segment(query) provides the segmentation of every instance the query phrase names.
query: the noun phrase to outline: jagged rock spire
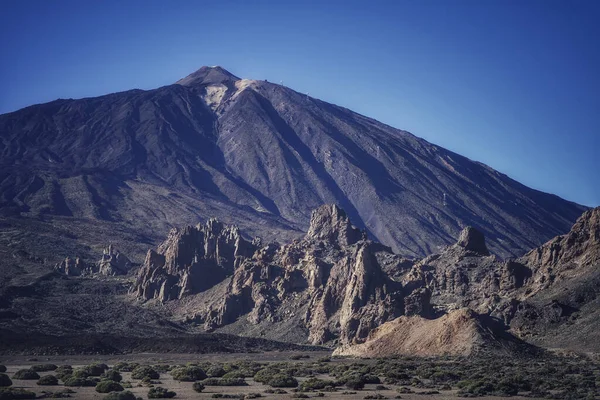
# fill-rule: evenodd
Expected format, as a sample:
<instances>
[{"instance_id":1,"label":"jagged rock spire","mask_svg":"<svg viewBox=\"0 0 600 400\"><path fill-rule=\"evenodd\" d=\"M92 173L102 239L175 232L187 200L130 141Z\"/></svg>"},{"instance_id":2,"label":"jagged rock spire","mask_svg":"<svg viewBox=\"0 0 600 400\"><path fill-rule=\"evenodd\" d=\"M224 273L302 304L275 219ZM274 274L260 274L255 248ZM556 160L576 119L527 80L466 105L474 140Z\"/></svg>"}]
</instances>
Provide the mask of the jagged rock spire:
<instances>
[{"instance_id":1,"label":"jagged rock spire","mask_svg":"<svg viewBox=\"0 0 600 400\"><path fill-rule=\"evenodd\" d=\"M458 240L457 245L464 248L466 250L474 252L483 255L488 255L490 254L485 242L485 238L483 233L475 228L470 226L466 227L462 230Z\"/></svg>"}]
</instances>

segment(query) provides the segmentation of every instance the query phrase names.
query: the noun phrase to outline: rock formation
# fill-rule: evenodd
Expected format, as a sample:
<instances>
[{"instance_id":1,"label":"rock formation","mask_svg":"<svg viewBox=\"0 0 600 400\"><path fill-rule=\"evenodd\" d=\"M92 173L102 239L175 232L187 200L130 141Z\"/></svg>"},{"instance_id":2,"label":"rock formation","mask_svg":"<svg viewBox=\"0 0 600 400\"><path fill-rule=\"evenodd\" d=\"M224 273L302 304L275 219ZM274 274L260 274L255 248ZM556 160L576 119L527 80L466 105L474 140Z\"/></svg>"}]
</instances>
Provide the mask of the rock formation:
<instances>
[{"instance_id":1,"label":"rock formation","mask_svg":"<svg viewBox=\"0 0 600 400\"><path fill-rule=\"evenodd\" d=\"M54 266L54 270L60 273L70 276L79 276L85 273L87 268L82 260L78 257L75 258L67 257L62 261Z\"/></svg>"},{"instance_id":2,"label":"rock formation","mask_svg":"<svg viewBox=\"0 0 600 400\"><path fill-rule=\"evenodd\" d=\"M474 312L466 307L450 312L439 318L431 320L418 316L403 316L379 326L370 333L364 344L346 345L339 347L334 351L334 355L343 356L368 357L387 357L391 355L426 356L453 355L467 356L482 350L489 351L497 345L495 338L482 323Z\"/></svg>"},{"instance_id":3,"label":"rock formation","mask_svg":"<svg viewBox=\"0 0 600 400\"><path fill-rule=\"evenodd\" d=\"M180 298L185 295L198 293L211 287L233 273L235 268L244 260L252 256L256 247L242 237L237 227L227 226L215 219L211 219L204 225L188 226L180 230L174 229L170 232L167 240L160 245L157 250L149 250L144 263L137 276L132 292L145 299L157 299L162 302L172 299Z\"/></svg>"},{"instance_id":4,"label":"rock formation","mask_svg":"<svg viewBox=\"0 0 600 400\"><path fill-rule=\"evenodd\" d=\"M109 245L103 252L100 260L95 263L86 263L78 257L74 258L67 257L62 262L55 265L54 270L69 276L78 276L93 275L97 274L106 276L123 275L127 274L132 265L131 261L123 254L118 250Z\"/></svg>"},{"instance_id":5,"label":"rock formation","mask_svg":"<svg viewBox=\"0 0 600 400\"><path fill-rule=\"evenodd\" d=\"M472 227L464 228L455 244L447 247L440 252L419 260L406 259L392 253L391 249L368 239L365 233L353 226L345 212L336 205L324 205L313 211L310 226L304 238L285 245L270 243L261 247L243 240L236 228L223 226L212 219L207 225L174 230L157 251L149 251L144 265L140 271L133 292L145 299L157 298L162 301L190 296L190 300L172 307L179 316L210 331L261 335L280 340L305 341L315 344L341 344L340 354L358 354L390 348L399 353L411 351L426 355L428 346L436 353L468 354L482 344L504 346L522 345L508 330L515 326L515 332L526 332L527 314L560 321L573 307L557 301L549 308L538 309L530 300L550 286L539 284L544 271L568 271L559 276L568 281L597 260L598 240L598 210L584 214L569 233L516 260L500 260L488 251L483 233Z\"/></svg>"}]
</instances>

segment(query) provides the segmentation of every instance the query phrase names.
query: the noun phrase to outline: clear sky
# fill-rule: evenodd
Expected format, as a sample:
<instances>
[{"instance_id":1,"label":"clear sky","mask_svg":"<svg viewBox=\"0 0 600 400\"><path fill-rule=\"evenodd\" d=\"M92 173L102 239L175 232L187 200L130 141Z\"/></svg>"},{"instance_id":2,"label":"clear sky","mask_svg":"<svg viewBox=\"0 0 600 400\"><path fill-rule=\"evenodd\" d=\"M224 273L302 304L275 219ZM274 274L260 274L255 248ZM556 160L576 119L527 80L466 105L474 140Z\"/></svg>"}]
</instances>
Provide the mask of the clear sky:
<instances>
[{"instance_id":1,"label":"clear sky","mask_svg":"<svg viewBox=\"0 0 600 400\"><path fill-rule=\"evenodd\" d=\"M0 114L58 98L80 98L136 88L149 89L172 83L204 65L220 65L240 77L278 81L296 90L351 109L412 133L477 161L481 161L527 185L592 207L600 204L600 1L507 0L331 1L147 1L67 1L19 0L0 4Z\"/></svg>"}]
</instances>

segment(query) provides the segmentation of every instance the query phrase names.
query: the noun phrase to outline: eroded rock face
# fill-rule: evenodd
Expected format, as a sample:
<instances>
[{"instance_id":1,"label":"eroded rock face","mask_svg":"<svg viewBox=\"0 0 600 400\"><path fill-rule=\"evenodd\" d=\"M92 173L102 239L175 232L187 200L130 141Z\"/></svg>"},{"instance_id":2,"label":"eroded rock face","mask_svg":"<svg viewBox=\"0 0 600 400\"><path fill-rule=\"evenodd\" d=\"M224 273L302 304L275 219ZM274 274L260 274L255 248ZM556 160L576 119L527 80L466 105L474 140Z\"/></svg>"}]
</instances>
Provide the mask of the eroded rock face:
<instances>
[{"instance_id":1,"label":"eroded rock face","mask_svg":"<svg viewBox=\"0 0 600 400\"><path fill-rule=\"evenodd\" d=\"M78 257L74 258L66 257L63 261L56 265L55 264L54 270L60 273L70 276L79 276L85 273L86 267L84 262Z\"/></svg>"},{"instance_id":2,"label":"eroded rock face","mask_svg":"<svg viewBox=\"0 0 600 400\"><path fill-rule=\"evenodd\" d=\"M104 251L99 261L95 263L86 263L78 257L74 258L68 257L60 263L56 265L54 269L59 272L69 276L88 276L97 274L107 276L124 275L128 272L132 265L131 261L123 254L118 250L109 245Z\"/></svg>"},{"instance_id":3,"label":"eroded rock face","mask_svg":"<svg viewBox=\"0 0 600 400\"><path fill-rule=\"evenodd\" d=\"M136 295L145 299L157 299L162 302L203 291L211 287L233 273L234 269L244 260L252 256L256 249L254 245L243 238L237 227L227 226L215 219L211 219L205 225L189 226L179 230L174 228L169 234L167 240L160 245L157 250L149 250L143 265L139 272L135 283L131 290Z\"/></svg>"},{"instance_id":4,"label":"eroded rock face","mask_svg":"<svg viewBox=\"0 0 600 400\"><path fill-rule=\"evenodd\" d=\"M574 226L574 231L516 260L500 260L489 253L482 233L471 227L465 228L455 244L447 247L443 251L420 260L412 260L393 254L389 248L368 240L360 230L352 226L346 214L335 205L327 205L316 209L311 217L312 224L304 238L285 245L272 243L259 247L242 240L235 228L225 228L210 221L207 225L173 232L157 251L150 251L138 279L136 293L145 298L157 298L163 301L201 292L193 283L193 274L200 274L207 287L222 282L210 295L184 304L196 304L179 314L185 320L201 324L208 330L247 334L259 334L284 341L282 333L271 333L281 326L303 332L294 341L307 341L315 344L336 343L345 346L363 343L376 328L401 317L400 321L423 321L423 327L430 326L426 320L434 321L450 315L468 315L493 323L498 335L506 335L507 344L515 339L505 332L516 317L520 321L533 313L542 313L527 301L545 288L539 282L545 270L572 270L593 261L598 241L596 214L589 213ZM409 335L412 324L394 324L394 335ZM467 314L455 314L455 310L468 310ZM546 249L555 247L559 242L561 251ZM446 337L449 343L455 343L453 338ZM561 263L553 263L558 256ZM478 333L473 340L481 337Z\"/></svg>"},{"instance_id":5,"label":"eroded rock face","mask_svg":"<svg viewBox=\"0 0 600 400\"><path fill-rule=\"evenodd\" d=\"M367 240L363 232L352 226L344 211L334 205L325 205L315 210L310 218L312 222L308 232L303 239L287 245L270 244L255 252L252 258L243 260L236 268L224 298L214 302L207 310L197 310L193 320L203 323L207 330L213 330L243 319L253 325L266 324L294 320L308 332L307 341L314 343L324 343L337 338L344 342L359 341L366 337L371 329L402 314L403 308L401 285L390 278L384 273L377 260L377 254L382 251L389 252L388 248Z\"/></svg>"}]
</instances>

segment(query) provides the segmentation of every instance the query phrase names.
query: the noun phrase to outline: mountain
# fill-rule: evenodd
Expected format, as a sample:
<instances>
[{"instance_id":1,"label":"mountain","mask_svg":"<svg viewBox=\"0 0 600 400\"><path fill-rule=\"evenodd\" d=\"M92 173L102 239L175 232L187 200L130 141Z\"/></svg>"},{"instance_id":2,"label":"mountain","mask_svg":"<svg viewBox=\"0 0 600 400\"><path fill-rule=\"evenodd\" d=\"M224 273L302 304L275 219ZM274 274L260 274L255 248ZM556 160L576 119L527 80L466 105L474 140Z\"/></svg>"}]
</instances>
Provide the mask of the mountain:
<instances>
[{"instance_id":1,"label":"mountain","mask_svg":"<svg viewBox=\"0 0 600 400\"><path fill-rule=\"evenodd\" d=\"M0 116L0 259L7 260L19 253L23 271L12 263L4 263L1 279L8 280L40 264L54 265L68 256L94 261L110 241L134 262L142 262L147 248L158 243L170 229L215 217L227 224L235 224L248 235L284 242L301 237L308 227L312 209L329 202L343 207L353 222L372 239L391 247L394 252L412 257L429 255L452 243L465 226L475 226L486 234L490 251L502 257L518 255L565 231L586 208L552 195L533 190L488 167L359 114L266 81L241 79L219 67L204 67L174 84L149 91L133 90L93 98L58 100Z\"/></svg>"}]
</instances>

